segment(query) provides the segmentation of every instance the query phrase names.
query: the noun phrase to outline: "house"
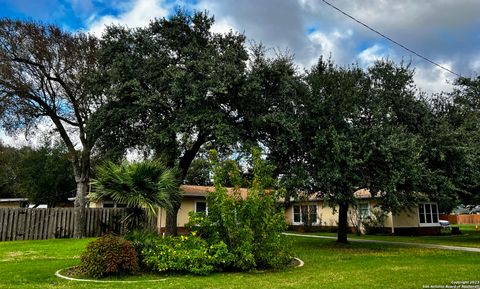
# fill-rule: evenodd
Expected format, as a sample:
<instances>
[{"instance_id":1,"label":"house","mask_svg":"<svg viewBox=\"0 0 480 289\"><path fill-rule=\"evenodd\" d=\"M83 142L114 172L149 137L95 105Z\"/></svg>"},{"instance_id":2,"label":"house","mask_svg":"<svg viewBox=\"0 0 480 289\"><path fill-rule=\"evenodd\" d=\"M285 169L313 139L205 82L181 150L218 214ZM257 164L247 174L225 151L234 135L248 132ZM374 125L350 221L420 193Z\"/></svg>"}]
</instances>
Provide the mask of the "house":
<instances>
[{"instance_id":1,"label":"house","mask_svg":"<svg viewBox=\"0 0 480 289\"><path fill-rule=\"evenodd\" d=\"M407 208L394 214L390 212L385 213L384 219L381 224L377 224L378 230L387 233L393 233L399 235L427 235L440 233L440 225L438 222L438 207L436 203L432 202L425 202L411 208ZM291 201L287 203L282 200L278 201L285 203L285 220L290 229L295 230L304 230L304 220L306 216L312 220L311 230L336 230L338 219L338 207L334 208L327 206L322 199L313 196L302 202ZM208 205L206 201L207 194L214 191L214 187L210 186L182 185L180 187L184 195L177 217L177 227L180 233L185 230L185 225L189 220L189 212L208 212ZM375 215L379 210L380 201L378 197L373 196L366 190L360 190L355 193L357 201L356 207L349 208L349 226L352 231L357 226L363 227L362 222L368 218L374 219ZM125 207L125 204L118 204L110 200L104 200L100 203L90 203L89 207L105 207L116 208ZM166 215L165 209L160 208L157 221L160 232L164 230ZM240 194L242 198L246 198L249 190L242 188ZM228 193L233 195L233 189L228 188Z\"/></svg>"},{"instance_id":2,"label":"house","mask_svg":"<svg viewBox=\"0 0 480 289\"><path fill-rule=\"evenodd\" d=\"M396 213L388 212L384 212L383 221L376 224L377 231L399 235L432 235L439 234L441 228L439 221L438 205L434 202L419 203L417 206L406 208ZM303 218L306 216L301 210L307 211L312 220L311 231L322 230L333 230L337 227L338 217L338 206L334 208L328 206L321 198L311 197L307 201L301 202L293 202L287 206L285 212L286 221L291 230L303 230L304 226ZM349 208L348 220L350 229L353 231L356 225L364 229L363 221L375 219L376 212L383 212L380 208L381 203L378 197L374 196L367 190L360 190L354 193L357 202L356 207Z\"/></svg>"}]
</instances>

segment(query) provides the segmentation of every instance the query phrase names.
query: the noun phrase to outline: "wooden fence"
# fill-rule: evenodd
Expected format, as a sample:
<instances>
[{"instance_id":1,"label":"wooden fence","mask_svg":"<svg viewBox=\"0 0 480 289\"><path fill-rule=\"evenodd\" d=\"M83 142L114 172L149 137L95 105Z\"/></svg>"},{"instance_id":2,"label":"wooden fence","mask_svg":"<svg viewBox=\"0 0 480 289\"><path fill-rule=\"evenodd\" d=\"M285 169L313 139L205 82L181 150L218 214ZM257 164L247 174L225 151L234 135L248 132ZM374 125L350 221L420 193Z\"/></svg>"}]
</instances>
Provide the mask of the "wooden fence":
<instances>
[{"instance_id":1,"label":"wooden fence","mask_svg":"<svg viewBox=\"0 0 480 289\"><path fill-rule=\"evenodd\" d=\"M440 215L440 219L444 220L448 220L451 224L480 224L480 215L470 214L464 214L462 215Z\"/></svg>"},{"instance_id":2,"label":"wooden fence","mask_svg":"<svg viewBox=\"0 0 480 289\"><path fill-rule=\"evenodd\" d=\"M68 208L31 209L21 208L0 208L0 241L25 240L34 240L56 238L69 238L73 237L74 225L74 208ZM100 236L108 232L113 232L121 234L125 232L125 227L122 221L128 213L126 209L122 208L88 208L86 211L86 237L93 237ZM152 229L156 229L156 217L152 217L147 219L147 226Z\"/></svg>"}]
</instances>

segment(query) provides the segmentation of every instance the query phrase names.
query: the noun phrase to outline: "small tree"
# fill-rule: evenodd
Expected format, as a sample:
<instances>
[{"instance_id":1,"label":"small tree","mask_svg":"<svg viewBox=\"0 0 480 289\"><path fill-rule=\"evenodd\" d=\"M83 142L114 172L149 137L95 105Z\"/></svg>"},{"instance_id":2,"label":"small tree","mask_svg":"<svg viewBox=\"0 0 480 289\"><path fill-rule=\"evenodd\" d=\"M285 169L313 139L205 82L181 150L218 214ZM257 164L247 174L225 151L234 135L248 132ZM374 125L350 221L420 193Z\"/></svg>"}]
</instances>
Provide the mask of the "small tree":
<instances>
[{"instance_id":1,"label":"small tree","mask_svg":"<svg viewBox=\"0 0 480 289\"><path fill-rule=\"evenodd\" d=\"M96 178L92 183L94 190L90 195L90 199L98 201L107 198L111 198L114 202L126 204L131 211L125 220L129 229L142 227L144 214L156 215L158 207L163 207L170 211L181 202L182 196L173 170L167 169L161 164L155 161L145 161L143 162L130 164L125 162L119 165L109 162L99 167Z\"/></svg>"},{"instance_id":2,"label":"small tree","mask_svg":"<svg viewBox=\"0 0 480 289\"><path fill-rule=\"evenodd\" d=\"M366 235L367 234L384 233L385 223L386 217L387 219L388 213L380 206L376 206L374 207L373 207L370 214L364 218L362 220L362 224L365 230Z\"/></svg>"},{"instance_id":3,"label":"small tree","mask_svg":"<svg viewBox=\"0 0 480 289\"><path fill-rule=\"evenodd\" d=\"M283 211L277 202L279 194L276 190L270 189L273 182L272 175L272 167L263 161L258 150L253 150L252 161L254 172L254 177L246 199L242 198L239 185L241 181L240 174L234 162L228 161L224 163L219 162L215 152L212 155L215 191L207 195L208 215L192 215L188 226L202 237L208 240L212 245L221 241L226 244L230 253L234 255L233 262L233 268L244 270L261 267L273 268L282 267L289 263L291 258L288 242L282 234L286 227ZM228 179L235 184L231 193L222 185Z\"/></svg>"}]
</instances>

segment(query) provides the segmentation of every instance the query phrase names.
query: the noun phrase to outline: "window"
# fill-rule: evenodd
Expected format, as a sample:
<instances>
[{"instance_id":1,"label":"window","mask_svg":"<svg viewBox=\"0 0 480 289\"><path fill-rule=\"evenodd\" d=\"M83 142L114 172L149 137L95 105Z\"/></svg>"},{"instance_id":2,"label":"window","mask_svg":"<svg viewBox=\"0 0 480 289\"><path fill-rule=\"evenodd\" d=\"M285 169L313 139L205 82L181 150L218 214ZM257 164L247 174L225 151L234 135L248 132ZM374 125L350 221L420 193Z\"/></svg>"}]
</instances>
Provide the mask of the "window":
<instances>
[{"instance_id":1,"label":"window","mask_svg":"<svg viewBox=\"0 0 480 289\"><path fill-rule=\"evenodd\" d=\"M419 221L420 225L438 225L438 211L437 204L435 203L421 203L423 204L419 204Z\"/></svg>"},{"instance_id":2,"label":"window","mask_svg":"<svg viewBox=\"0 0 480 289\"><path fill-rule=\"evenodd\" d=\"M196 202L195 200L195 212L197 213L201 212L206 213L208 213L208 209L206 201L197 200Z\"/></svg>"},{"instance_id":3,"label":"window","mask_svg":"<svg viewBox=\"0 0 480 289\"><path fill-rule=\"evenodd\" d=\"M316 224L318 223L317 214L317 205L294 205L293 208L293 223L296 224L303 224L303 223L306 218L310 219L312 224Z\"/></svg>"},{"instance_id":4,"label":"window","mask_svg":"<svg viewBox=\"0 0 480 289\"><path fill-rule=\"evenodd\" d=\"M364 219L369 216L371 212L370 213L370 208L369 203L359 203L357 208L358 212L358 217L359 215L360 219Z\"/></svg>"}]
</instances>

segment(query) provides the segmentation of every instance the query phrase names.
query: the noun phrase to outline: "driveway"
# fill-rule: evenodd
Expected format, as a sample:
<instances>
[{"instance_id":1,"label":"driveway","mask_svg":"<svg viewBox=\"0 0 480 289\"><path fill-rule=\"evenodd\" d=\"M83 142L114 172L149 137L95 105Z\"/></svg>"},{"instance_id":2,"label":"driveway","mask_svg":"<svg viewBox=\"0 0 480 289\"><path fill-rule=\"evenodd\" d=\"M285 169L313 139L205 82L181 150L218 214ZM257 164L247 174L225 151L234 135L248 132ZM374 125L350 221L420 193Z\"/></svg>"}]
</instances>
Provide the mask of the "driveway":
<instances>
[{"instance_id":1,"label":"driveway","mask_svg":"<svg viewBox=\"0 0 480 289\"><path fill-rule=\"evenodd\" d=\"M443 245L424 243L401 242L393 241L368 240L364 239L349 238L348 240L351 242L368 243L389 244L393 245L408 246L420 247L425 248L429 248L447 250L463 251L470 252L476 252L480 253L480 248L466 247L457 246ZM311 238L328 239L332 239L336 241L337 237L329 236L309 235L305 234L287 233L282 234L289 236L306 237Z\"/></svg>"}]
</instances>

